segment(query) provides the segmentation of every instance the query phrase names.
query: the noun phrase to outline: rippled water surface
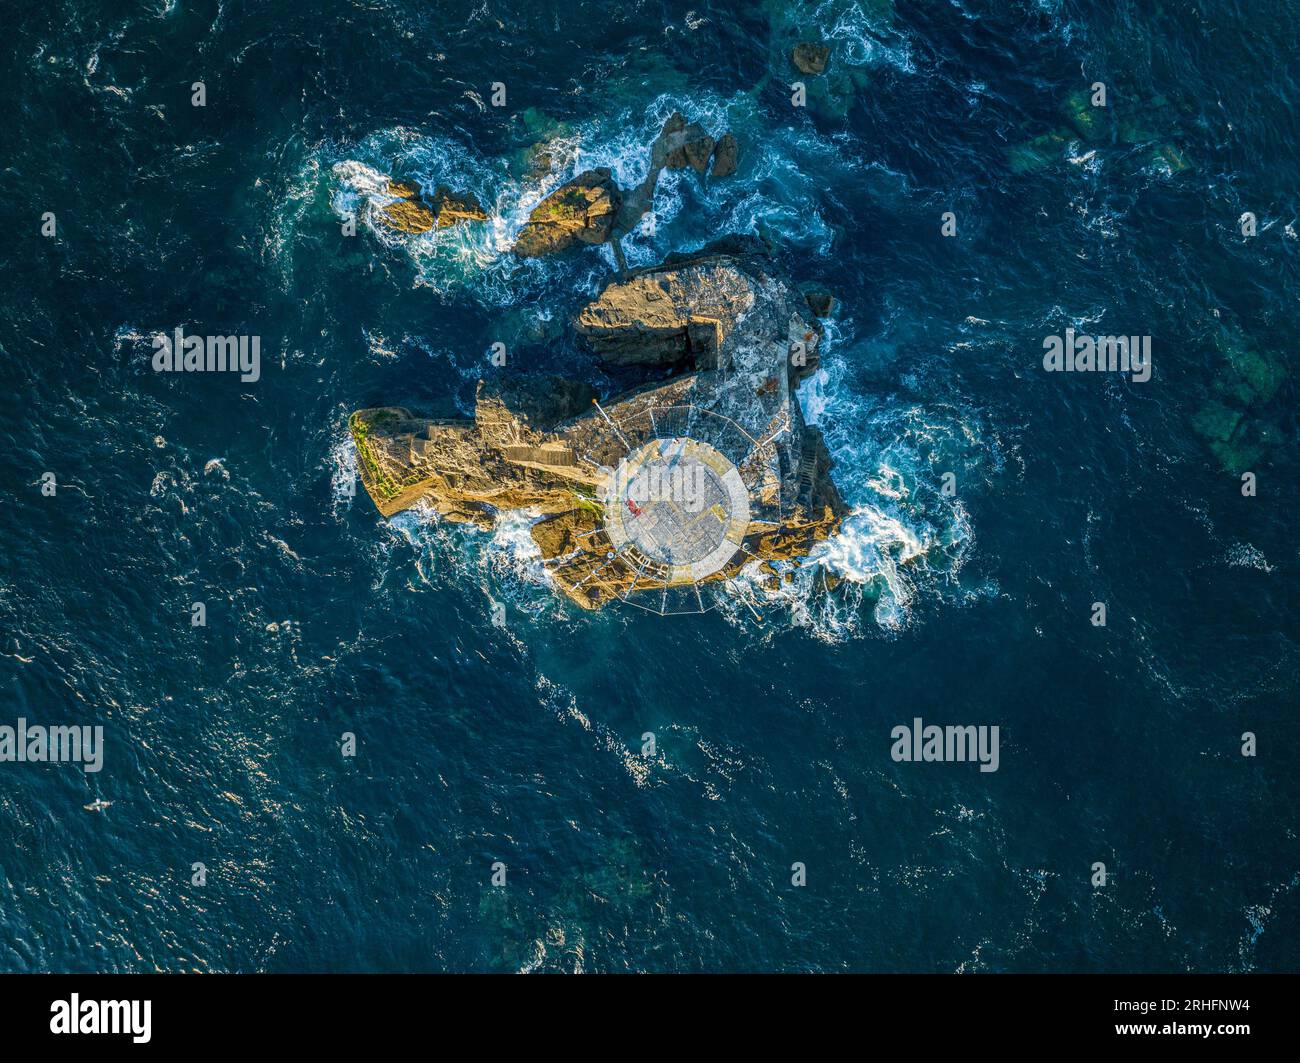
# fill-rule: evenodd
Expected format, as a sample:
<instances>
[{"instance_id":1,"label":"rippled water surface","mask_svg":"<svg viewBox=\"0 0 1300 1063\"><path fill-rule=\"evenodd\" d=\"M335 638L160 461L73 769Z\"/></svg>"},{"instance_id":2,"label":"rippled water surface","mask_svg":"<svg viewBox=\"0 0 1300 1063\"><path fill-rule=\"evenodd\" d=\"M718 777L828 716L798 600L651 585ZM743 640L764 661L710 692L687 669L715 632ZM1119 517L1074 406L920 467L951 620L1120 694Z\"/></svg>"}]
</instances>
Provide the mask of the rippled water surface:
<instances>
[{"instance_id":1,"label":"rippled water surface","mask_svg":"<svg viewBox=\"0 0 1300 1063\"><path fill-rule=\"evenodd\" d=\"M1 290L0 720L103 725L105 769L0 762L0 970L1268 970L1300 967L1295 350L1300 170L1295 7L1282 0L710 3L52 2L13 13L0 44L5 282ZM614 269L608 247L522 263L507 252L533 205L579 170L608 165L625 188L644 177L650 141L674 109L741 142L739 173L713 182L665 172L648 224L624 242L634 266L736 231L768 238L793 279L829 286L840 302L802 407L827 438L852 516L787 585L742 580L707 615L664 618L626 607L582 615L549 589L522 515L486 534L412 512L384 521L354 485L348 411L393 402L440 416L465 415L499 338L525 371L566 372L612 393L621 387L563 325ZM413 238L373 227L366 211L390 176L474 193L494 219ZM174 330L262 337L260 381L152 372L152 337ZM1152 336L1153 379L1043 372L1043 338L1065 331ZM1000 727L1000 768L893 762L890 729L914 720ZM792 108L789 46L819 36L834 46L831 65ZM1107 85L1105 117L1085 104L1096 81Z\"/></svg>"}]
</instances>

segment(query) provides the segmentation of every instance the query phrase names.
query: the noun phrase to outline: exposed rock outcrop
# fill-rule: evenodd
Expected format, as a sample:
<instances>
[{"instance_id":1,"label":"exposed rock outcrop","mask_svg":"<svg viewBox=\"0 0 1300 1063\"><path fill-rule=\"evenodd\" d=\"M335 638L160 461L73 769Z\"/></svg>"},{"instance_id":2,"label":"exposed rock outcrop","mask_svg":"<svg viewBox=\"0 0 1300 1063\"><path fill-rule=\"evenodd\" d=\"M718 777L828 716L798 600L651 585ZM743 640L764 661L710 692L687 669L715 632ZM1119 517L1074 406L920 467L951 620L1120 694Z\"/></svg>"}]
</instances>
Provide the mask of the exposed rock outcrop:
<instances>
[{"instance_id":1,"label":"exposed rock outcrop","mask_svg":"<svg viewBox=\"0 0 1300 1063\"><path fill-rule=\"evenodd\" d=\"M467 193L457 193L444 186L438 186L434 196L434 208L438 228L446 228L470 220L482 221L487 219L487 213L473 196Z\"/></svg>"},{"instance_id":2,"label":"exposed rock outcrop","mask_svg":"<svg viewBox=\"0 0 1300 1063\"><path fill-rule=\"evenodd\" d=\"M379 218L385 225L396 230L412 234L420 234L432 230L436 224L436 213L423 199L417 186L404 182L390 181L386 193L399 198L379 211Z\"/></svg>"},{"instance_id":3,"label":"exposed rock outcrop","mask_svg":"<svg viewBox=\"0 0 1300 1063\"><path fill-rule=\"evenodd\" d=\"M830 291L819 285L804 285L803 290L804 296L809 308L816 317L821 318L829 317L833 311L835 304L835 298Z\"/></svg>"},{"instance_id":4,"label":"exposed rock outcrop","mask_svg":"<svg viewBox=\"0 0 1300 1063\"><path fill-rule=\"evenodd\" d=\"M739 144L733 133L727 132L717 142L714 153L712 173L712 177L717 178L729 176L733 174L737 168L739 155Z\"/></svg>"},{"instance_id":5,"label":"exposed rock outcrop","mask_svg":"<svg viewBox=\"0 0 1300 1063\"><path fill-rule=\"evenodd\" d=\"M625 191L619 188L606 167L585 171L546 197L531 213L515 245L514 252L522 257L536 257L568 249L580 243L598 244L614 240L616 257L622 265L617 239L631 231L653 207L654 192L662 169L690 168L702 176L709 171L711 159L714 177L728 176L735 171L740 147L730 132L716 140L697 123L690 123L677 111L668 118L651 148L651 159L646 178L634 188Z\"/></svg>"},{"instance_id":6,"label":"exposed rock outcrop","mask_svg":"<svg viewBox=\"0 0 1300 1063\"><path fill-rule=\"evenodd\" d=\"M548 196L533 210L516 243L514 252L522 257L535 257L560 251L579 243L600 244L609 239L615 218L622 203L622 193L612 178L610 170L602 167L583 172Z\"/></svg>"},{"instance_id":7,"label":"exposed rock outcrop","mask_svg":"<svg viewBox=\"0 0 1300 1063\"><path fill-rule=\"evenodd\" d=\"M614 364L662 365L690 360L694 369L711 369L717 366L718 353L730 330L753 305L755 294L752 285L738 281L736 267L716 257L702 257L674 269L666 265L638 273L611 285L576 316L576 329L605 360Z\"/></svg>"},{"instance_id":8,"label":"exposed rock outcrop","mask_svg":"<svg viewBox=\"0 0 1300 1063\"><path fill-rule=\"evenodd\" d=\"M407 182L389 181L386 194L397 198L379 211L379 219L386 225L396 230L417 235L438 228L446 228L467 220L487 220L487 214L472 195L454 192L445 186L438 187L431 201L426 200L418 186Z\"/></svg>"},{"instance_id":9,"label":"exposed rock outcrop","mask_svg":"<svg viewBox=\"0 0 1300 1063\"><path fill-rule=\"evenodd\" d=\"M826 69L831 51L830 46L815 42L800 42L793 47L792 54L792 61L794 65L801 73L814 76L822 74Z\"/></svg>"},{"instance_id":10,"label":"exposed rock outcrop","mask_svg":"<svg viewBox=\"0 0 1300 1063\"><path fill-rule=\"evenodd\" d=\"M616 598L679 586L669 575L615 545L607 516L612 470L632 451L654 440L689 438L717 449L743 478L749 504L731 558L701 581L731 579L749 562L799 559L837 530L845 508L828 474L832 461L817 431L805 426L794 393L801 379L816 368L819 333L801 293L783 276L757 242L734 238L614 281L576 315L576 328L604 359L620 366L676 367L671 378L641 385L598 407L588 386L551 378L480 382L473 421L434 421L395 407L358 411L350 420L364 486L384 515L427 503L445 518L490 527L502 510L529 509L541 517L531 531L558 589L583 608L596 608Z\"/></svg>"},{"instance_id":11,"label":"exposed rock outcrop","mask_svg":"<svg viewBox=\"0 0 1300 1063\"><path fill-rule=\"evenodd\" d=\"M680 151L685 164L690 166L696 173L703 174L708 170L710 161L715 145L714 139L702 130L698 125L692 124L689 138L683 144Z\"/></svg>"}]
</instances>

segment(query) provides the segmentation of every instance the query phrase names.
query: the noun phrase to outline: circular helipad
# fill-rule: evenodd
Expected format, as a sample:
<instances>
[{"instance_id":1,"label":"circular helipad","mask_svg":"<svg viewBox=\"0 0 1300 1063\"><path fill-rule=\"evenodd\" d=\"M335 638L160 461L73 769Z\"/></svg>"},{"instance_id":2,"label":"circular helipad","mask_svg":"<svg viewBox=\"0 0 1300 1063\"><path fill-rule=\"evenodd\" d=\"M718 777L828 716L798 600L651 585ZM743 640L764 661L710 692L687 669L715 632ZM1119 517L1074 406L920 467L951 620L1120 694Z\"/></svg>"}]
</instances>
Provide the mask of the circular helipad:
<instances>
[{"instance_id":1,"label":"circular helipad","mask_svg":"<svg viewBox=\"0 0 1300 1063\"><path fill-rule=\"evenodd\" d=\"M687 437L651 439L634 450L619 463L607 485L604 498L605 528L616 550L629 552L634 562L639 554L665 583L674 584L696 581L723 569L739 548L749 525L749 495L737 467L709 444Z\"/></svg>"}]
</instances>

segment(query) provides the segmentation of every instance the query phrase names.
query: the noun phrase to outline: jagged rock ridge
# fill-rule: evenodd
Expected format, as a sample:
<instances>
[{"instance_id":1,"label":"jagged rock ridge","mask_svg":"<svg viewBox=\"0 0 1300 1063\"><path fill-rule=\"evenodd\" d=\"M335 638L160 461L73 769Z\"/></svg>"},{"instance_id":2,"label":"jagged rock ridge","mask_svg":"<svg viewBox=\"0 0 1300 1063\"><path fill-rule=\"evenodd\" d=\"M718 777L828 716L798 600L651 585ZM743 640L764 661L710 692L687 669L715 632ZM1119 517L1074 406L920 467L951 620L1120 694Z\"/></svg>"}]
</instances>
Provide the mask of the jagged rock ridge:
<instances>
[{"instance_id":1,"label":"jagged rock ridge","mask_svg":"<svg viewBox=\"0 0 1300 1063\"><path fill-rule=\"evenodd\" d=\"M654 567L627 561L610 541L606 511L611 470L642 441L669 436L700 440L732 461L748 487L748 522L733 559L707 580L731 578L747 563L801 558L838 529L845 507L828 475L831 461L819 433L805 425L794 393L802 379L816 368L820 331L806 301L756 242L733 238L614 280L575 316L574 326L599 355L614 365L672 366L671 378L642 385L597 407L588 385L549 378L519 378L480 382L473 421L444 421L418 417L400 406L362 410L350 418L364 486L384 515L425 503L445 518L490 527L503 510L531 509L542 516L531 531L558 589L584 608L597 608L616 598L664 589L674 582Z\"/></svg>"},{"instance_id":2,"label":"jagged rock ridge","mask_svg":"<svg viewBox=\"0 0 1300 1063\"><path fill-rule=\"evenodd\" d=\"M651 157L647 176L637 187L624 191L614 182L610 169L602 167L582 172L542 200L532 211L513 248L520 257L536 257L561 251L580 243L593 244L612 242L617 260L623 265L619 238L630 232L653 207L654 192L662 170L690 167L700 175L707 173L712 159L712 176L716 178L734 174L739 161L739 145L734 135L728 132L716 140L697 123L690 123L678 111L668 118L650 150Z\"/></svg>"},{"instance_id":3,"label":"jagged rock ridge","mask_svg":"<svg viewBox=\"0 0 1300 1063\"><path fill-rule=\"evenodd\" d=\"M472 195L454 192L445 186L438 186L432 197L426 198L416 184L389 180L386 193L395 199L379 211L379 219L387 226L398 231L416 235L438 228L445 228L470 220L487 220L487 214Z\"/></svg>"}]
</instances>

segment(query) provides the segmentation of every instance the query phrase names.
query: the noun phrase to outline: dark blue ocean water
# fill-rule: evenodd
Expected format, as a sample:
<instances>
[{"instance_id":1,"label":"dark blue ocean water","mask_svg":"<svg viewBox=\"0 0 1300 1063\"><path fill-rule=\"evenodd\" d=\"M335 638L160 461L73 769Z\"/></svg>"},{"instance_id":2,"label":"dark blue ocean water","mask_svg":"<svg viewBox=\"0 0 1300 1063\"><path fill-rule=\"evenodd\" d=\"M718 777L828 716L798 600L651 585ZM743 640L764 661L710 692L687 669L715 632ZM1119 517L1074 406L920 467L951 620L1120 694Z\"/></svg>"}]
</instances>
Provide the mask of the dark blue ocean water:
<instances>
[{"instance_id":1,"label":"dark blue ocean water","mask_svg":"<svg viewBox=\"0 0 1300 1063\"><path fill-rule=\"evenodd\" d=\"M4 285L0 289L0 721L104 726L105 767L0 763L0 970L218 970L1274 970L1300 967L1295 351L1300 171L1295 6L1280 0L714 3L55 2L7 4L0 81ZM768 236L792 278L829 285L841 302L804 409L826 434L852 515L840 537L779 595L750 584L706 615L664 618L629 607L582 615L548 590L520 518L488 536L410 513L385 522L353 484L347 412L390 402L446 417L467 413L493 341L506 340L521 371L560 371L617 387L561 325L612 272L607 248L522 266L504 250L540 195L584 167L609 164L626 187L644 174L647 144L673 109L741 139L741 170L725 182L665 174L654 229L626 241L630 261L645 264L733 231ZM413 239L339 225L384 175L473 190L497 221ZM152 335L175 330L262 337L261 380L152 372ZM1063 330L1152 336L1153 380L1042 371L1042 340ZM1000 726L1000 770L892 761L890 729L912 721ZM788 45L820 34L836 49L806 108L790 106ZM1062 108L1099 80L1125 123L1085 137ZM552 168L529 175L524 150L549 138ZM1241 423L1215 450L1205 410ZM846 581L828 598L811 590L823 566Z\"/></svg>"}]
</instances>

